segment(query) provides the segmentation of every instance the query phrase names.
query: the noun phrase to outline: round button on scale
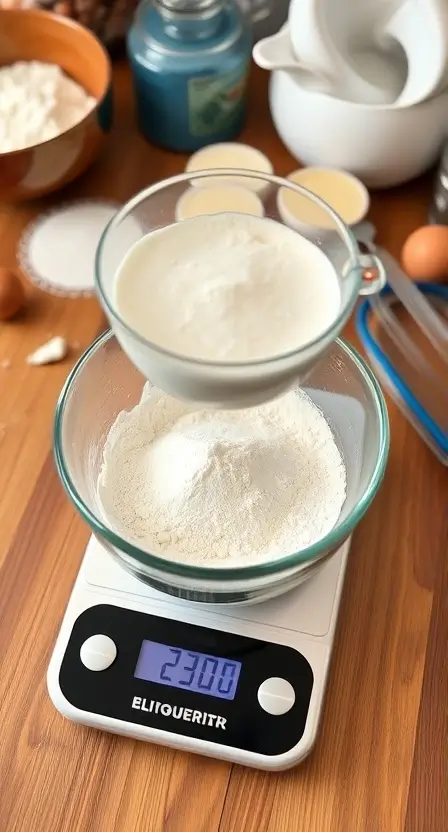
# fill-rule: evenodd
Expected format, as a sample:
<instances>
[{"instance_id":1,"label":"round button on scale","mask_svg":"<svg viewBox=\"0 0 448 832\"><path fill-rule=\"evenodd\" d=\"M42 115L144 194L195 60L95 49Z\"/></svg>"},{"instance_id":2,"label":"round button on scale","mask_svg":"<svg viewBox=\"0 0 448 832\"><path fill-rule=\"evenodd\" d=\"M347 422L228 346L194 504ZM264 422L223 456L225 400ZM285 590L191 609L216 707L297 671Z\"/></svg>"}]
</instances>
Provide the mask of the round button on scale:
<instances>
[{"instance_id":1,"label":"round button on scale","mask_svg":"<svg viewBox=\"0 0 448 832\"><path fill-rule=\"evenodd\" d=\"M106 669L111 666L115 659L117 654L117 649L115 643L110 637L101 634L97 634L88 638L82 645L80 651L80 658L84 666L91 671L101 671Z\"/></svg>"},{"instance_id":2,"label":"round button on scale","mask_svg":"<svg viewBox=\"0 0 448 832\"><path fill-rule=\"evenodd\" d=\"M295 700L295 692L293 687L287 680L277 677L271 677L263 682L258 689L258 701L262 708L268 713L275 716L285 714L293 707Z\"/></svg>"}]
</instances>

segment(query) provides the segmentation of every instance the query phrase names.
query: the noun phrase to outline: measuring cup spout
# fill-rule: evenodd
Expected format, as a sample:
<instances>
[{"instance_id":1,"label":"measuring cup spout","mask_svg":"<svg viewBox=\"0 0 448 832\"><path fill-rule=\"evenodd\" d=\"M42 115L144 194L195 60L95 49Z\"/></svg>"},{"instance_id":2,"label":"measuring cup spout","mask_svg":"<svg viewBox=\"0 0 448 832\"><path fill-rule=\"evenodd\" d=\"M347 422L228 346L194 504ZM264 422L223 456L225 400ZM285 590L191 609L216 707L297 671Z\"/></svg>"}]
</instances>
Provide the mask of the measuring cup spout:
<instances>
[{"instance_id":1,"label":"measuring cup spout","mask_svg":"<svg viewBox=\"0 0 448 832\"><path fill-rule=\"evenodd\" d=\"M296 59L293 49L290 36L289 24L285 24L276 34L259 41L253 48L253 58L256 64L263 69L270 71L283 70L293 72L297 80L306 88L321 92L328 92L330 82L321 75L311 71Z\"/></svg>"},{"instance_id":2,"label":"measuring cup spout","mask_svg":"<svg viewBox=\"0 0 448 832\"><path fill-rule=\"evenodd\" d=\"M274 35L261 40L253 47L253 57L256 64L262 68L270 71L284 69L299 70L303 68L295 56L292 47L289 34L289 28L287 24Z\"/></svg>"}]
</instances>

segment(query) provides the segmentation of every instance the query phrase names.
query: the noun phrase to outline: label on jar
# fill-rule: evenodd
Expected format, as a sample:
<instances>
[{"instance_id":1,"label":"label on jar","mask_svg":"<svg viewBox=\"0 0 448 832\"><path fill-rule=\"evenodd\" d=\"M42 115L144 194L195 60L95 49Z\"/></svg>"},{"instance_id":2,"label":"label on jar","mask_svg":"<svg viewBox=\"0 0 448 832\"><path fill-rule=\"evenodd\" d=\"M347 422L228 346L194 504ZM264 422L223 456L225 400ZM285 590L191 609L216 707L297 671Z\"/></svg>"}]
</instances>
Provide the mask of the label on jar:
<instances>
[{"instance_id":1,"label":"label on jar","mask_svg":"<svg viewBox=\"0 0 448 832\"><path fill-rule=\"evenodd\" d=\"M204 136L222 131L231 126L233 121L239 114L243 105L247 86L249 63L244 64L234 71L210 76L203 76L190 79L188 83L188 99L190 134L197 136Z\"/></svg>"}]
</instances>

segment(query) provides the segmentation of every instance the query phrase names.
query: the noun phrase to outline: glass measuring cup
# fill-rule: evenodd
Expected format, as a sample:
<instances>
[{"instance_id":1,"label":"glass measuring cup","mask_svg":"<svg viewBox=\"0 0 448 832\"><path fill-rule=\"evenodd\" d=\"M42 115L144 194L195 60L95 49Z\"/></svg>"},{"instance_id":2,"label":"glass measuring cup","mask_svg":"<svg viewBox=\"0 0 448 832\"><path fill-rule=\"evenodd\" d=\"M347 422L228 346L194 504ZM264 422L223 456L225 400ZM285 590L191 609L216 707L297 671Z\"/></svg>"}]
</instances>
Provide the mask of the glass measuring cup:
<instances>
[{"instance_id":1,"label":"glass measuring cup","mask_svg":"<svg viewBox=\"0 0 448 832\"><path fill-rule=\"evenodd\" d=\"M240 408L260 404L305 381L340 332L353 310L358 294L372 294L386 285L385 273L380 261L372 254L362 255L352 234L339 217L326 203L303 187L274 175L236 169L215 169L179 175L157 183L140 192L118 211L103 233L96 255L96 285L100 299L119 343L132 362L148 380L175 397L205 406L224 408ZM194 359L171 352L146 339L130 327L117 310L114 300L114 281L117 270L132 245L144 236L175 222L177 205L188 189L215 186L233 186L237 185L257 195L262 202L264 217L283 224L277 209L277 194L283 188L302 196L300 222L304 236L324 252L333 265L339 283L340 295L339 312L329 328L312 341L285 354L275 355L268 359L229 363ZM316 229L316 210L322 213L322 221ZM313 218L313 224L307 223L307 210Z\"/></svg>"}]
</instances>

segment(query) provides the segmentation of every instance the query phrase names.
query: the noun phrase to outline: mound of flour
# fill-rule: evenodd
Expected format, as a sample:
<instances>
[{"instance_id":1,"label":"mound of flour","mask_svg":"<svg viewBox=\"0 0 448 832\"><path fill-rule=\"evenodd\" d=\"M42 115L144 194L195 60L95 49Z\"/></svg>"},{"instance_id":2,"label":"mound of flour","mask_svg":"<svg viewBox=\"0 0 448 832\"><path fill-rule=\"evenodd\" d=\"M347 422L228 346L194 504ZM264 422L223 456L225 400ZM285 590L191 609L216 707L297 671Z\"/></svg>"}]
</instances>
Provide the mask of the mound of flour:
<instances>
[{"instance_id":1,"label":"mound of flour","mask_svg":"<svg viewBox=\"0 0 448 832\"><path fill-rule=\"evenodd\" d=\"M173 560L210 566L234 566L271 560L305 548L329 532L337 522L346 494L346 472L340 453L324 416L304 392L292 393L258 408L242 411L198 411L147 385L140 403L129 412L122 412L112 427L104 447L102 467L98 483L98 497L108 524L124 537L145 549Z\"/></svg>"},{"instance_id":2,"label":"mound of flour","mask_svg":"<svg viewBox=\"0 0 448 832\"><path fill-rule=\"evenodd\" d=\"M0 152L4 153L21 149L50 140L76 125L94 108L96 101L77 83L63 73L59 66L37 61L22 61L0 68Z\"/></svg>"}]
</instances>

